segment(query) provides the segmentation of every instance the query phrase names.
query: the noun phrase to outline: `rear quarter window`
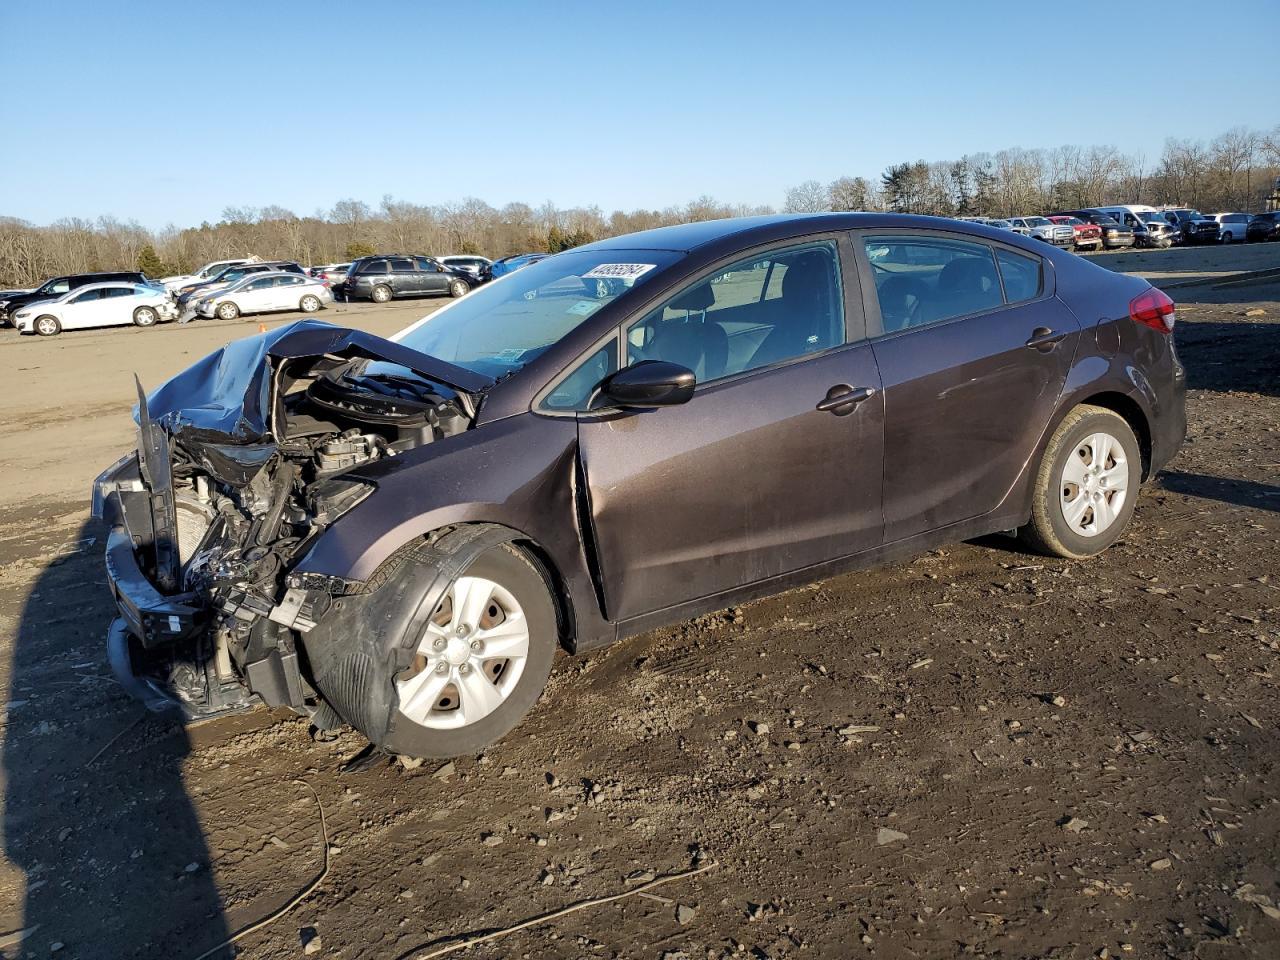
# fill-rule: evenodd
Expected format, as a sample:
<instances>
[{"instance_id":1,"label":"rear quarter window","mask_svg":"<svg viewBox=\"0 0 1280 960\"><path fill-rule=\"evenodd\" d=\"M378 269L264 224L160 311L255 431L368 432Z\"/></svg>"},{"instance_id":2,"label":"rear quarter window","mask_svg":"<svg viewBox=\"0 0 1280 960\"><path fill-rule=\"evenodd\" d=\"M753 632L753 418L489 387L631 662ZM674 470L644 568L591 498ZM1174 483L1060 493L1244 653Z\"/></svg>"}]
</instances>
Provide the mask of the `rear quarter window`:
<instances>
[{"instance_id":1,"label":"rear quarter window","mask_svg":"<svg viewBox=\"0 0 1280 960\"><path fill-rule=\"evenodd\" d=\"M1004 287L1006 301L1011 304L1032 300L1039 296L1043 286L1043 267L1040 258L1016 253L1003 249L997 249L996 256Z\"/></svg>"}]
</instances>

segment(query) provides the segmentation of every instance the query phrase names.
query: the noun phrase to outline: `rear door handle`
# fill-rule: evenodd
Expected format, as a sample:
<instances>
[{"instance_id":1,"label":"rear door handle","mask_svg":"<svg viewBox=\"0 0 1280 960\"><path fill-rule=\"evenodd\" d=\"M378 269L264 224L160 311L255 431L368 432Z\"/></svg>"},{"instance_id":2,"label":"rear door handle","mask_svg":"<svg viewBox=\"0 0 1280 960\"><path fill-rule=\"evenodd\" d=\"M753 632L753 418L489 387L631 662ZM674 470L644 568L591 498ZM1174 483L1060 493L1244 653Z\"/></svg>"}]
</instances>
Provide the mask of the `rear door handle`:
<instances>
[{"instance_id":1,"label":"rear door handle","mask_svg":"<svg viewBox=\"0 0 1280 960\"><path fill-rule=\"evenodd\" d=\"M1047 327L1037 327L1025 344L1028 348L1044 350L1051 349L1068 336L1066 332L1056 332Z\"/></svg>"},{"instance_id":2,"label":"rear door handle","mask_svg":"<svg viewBox=\"0 0 1280 960\"><path fill-rule=\"evenodd\" d=\"M872 387L853 387L847 384L837 384L829 389L825 398L816 405L816 410L824 412L831 412L838 416L842 416L852 412L855 406L875 395L878 389Z\"/></svg>"}]
</instances>

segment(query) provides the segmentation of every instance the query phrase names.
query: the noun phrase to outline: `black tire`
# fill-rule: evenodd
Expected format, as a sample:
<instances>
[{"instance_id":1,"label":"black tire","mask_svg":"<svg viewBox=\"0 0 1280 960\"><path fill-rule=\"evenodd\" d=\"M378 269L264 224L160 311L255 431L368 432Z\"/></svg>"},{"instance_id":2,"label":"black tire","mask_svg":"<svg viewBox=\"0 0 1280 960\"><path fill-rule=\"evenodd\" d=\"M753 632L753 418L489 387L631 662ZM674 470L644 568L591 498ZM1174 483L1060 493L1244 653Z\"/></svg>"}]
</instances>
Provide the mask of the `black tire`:
<instances>
[{"instance_id":1,"label":"black tire","mask_svg":"<svg viewBox=\"0 0 1280 960\"><path fill-rule=\"evenodd\" d=\"M441 729L420 725L396 708L390 731L383 744L386 750L411 757L442 758L476 753L502 738L524 718L541 696L555 658L559 640L556 610L547 580L524 552L508 543L488 548L465 569L461 575L489 579L511 593L521 605L529 627L529 650L515 687L495 710L474 723L454 729ZM411 553L407 558L390 562L395 564L377 590L391 605L377 608L384 622L410 622L422 599L422 584L429 582L413 565L423 562ZM398 640L400 646L416 647L417 637ZM380 581L377 572L370 584ZM399 697L393 692L393 704Z\"/></svg>"},{"instance_id":2,"label":"black tire","mask_svg":"<svg viewBox=\"0 0 1280 960\"><path fill-rule=\"evenodd\" d=\"M218 318L224 320L232 320L237 319L240 315L240 311L237 304L231 301L225 301L216 308L215 313Z\"/></svg>"},{"instance_id":3,"label":"black tire","mask_svg":"<svg viewBox=\"0 0 1280 960\"><path fill-rule=\"evenodd\" d=\"M302 297L299 304L299 309L303 312L311 313L317 312L322 308L322 304L319 298L314 295L309 294Z\"/></svg>"},{"instance_id":4,"label":"black tire","mask_svg":"<svg viewBox=\"0 0 1280 960\"><path fill-rule=\"evenodd\" d=\"M148 327L154 325L158 322L158 315L154 308L147 306L139 306L133 313L133 322L136 326L143 327Z\"/></svg>"},{"instance_id":5,"label":"black tire","mask_svg":"<svg viewBox=\"0 0 1280 960\"><path fill-rule=\"evenodd\" d=\"M393 293L390 287L384 284L378 284L371 289L370 298L373 302L383 303L389 302L393 297Z\"/></svg>"},{"instance_id":6,"label":"black tire","mask_svg":"<svg viewBox=\"0 0 1280 960\"><path fill-rule=\"evenodd\" d=\"M1142 478L1141 450L1133 431L1123 417L1105 408L1082 404L1068 414L1054 432L1045 450L1034 481L1031 521L1018 532L1024 543L1038 552L1071 559L1083 559L1099 554L1123 535L1133 514ZM1128 468L1126 496L1110 526L1090 536L1079 534L1068 525L1061 500L1064 472L1069 458L1077 456L1082 443L1090 436L1105 432L1122 447Z\"/></svg>"},{"instance_id":7,"label":"black tire","mask_svg":"<svg viewBox=\"0 0 1280 960\"><path fill-rule=\"evenodd\" d=\"M62 332L62 328L60 322L56 317L49 315L45 315L37 317L33 324L32 328L34 332L41 336L53 336Z\"/></svg>"},{"instance_id":8,"label":"black tire","mask_svg":"<svg viewBox=\"0 0 1280 960\"><path fill-rule=\"evenodd\" d=\"M468 283L461 279L455 279L449 283L449 293L451 297L456 298L463 296L470 291L470 287Z\"/></svg>"}]
</instances>

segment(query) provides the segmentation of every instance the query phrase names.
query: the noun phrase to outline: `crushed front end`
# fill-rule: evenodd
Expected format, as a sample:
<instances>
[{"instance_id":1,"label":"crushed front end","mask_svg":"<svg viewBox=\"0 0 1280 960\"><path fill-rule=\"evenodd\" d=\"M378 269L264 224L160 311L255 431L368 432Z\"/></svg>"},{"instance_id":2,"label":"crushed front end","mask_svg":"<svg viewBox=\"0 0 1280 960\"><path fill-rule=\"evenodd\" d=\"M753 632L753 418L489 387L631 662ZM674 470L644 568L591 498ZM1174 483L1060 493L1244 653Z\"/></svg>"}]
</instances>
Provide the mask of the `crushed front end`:
<instances>
[{"instance_id":1,"label":"crushed front end","mask_svg":"<svg viewBox=\"0 0 1280 960\"><path fill-rule=\"evenodd\" d=\"M93 513L107 525L106 570L119 612L108 633L108 658L121 685L152 710L194 721L236 712L258 703L314 714L323 703L311 683L301 640L342 596L360 592L364 585L334 577L291 575L291 570L332 523L375 491L374 482L359 475L359 467L465 431L473 423L479 377L376 337L309 320L231 344L161 386L149 398L139 389L137 449L104 472L95 483Z\"/></svg>"}]
</instances>

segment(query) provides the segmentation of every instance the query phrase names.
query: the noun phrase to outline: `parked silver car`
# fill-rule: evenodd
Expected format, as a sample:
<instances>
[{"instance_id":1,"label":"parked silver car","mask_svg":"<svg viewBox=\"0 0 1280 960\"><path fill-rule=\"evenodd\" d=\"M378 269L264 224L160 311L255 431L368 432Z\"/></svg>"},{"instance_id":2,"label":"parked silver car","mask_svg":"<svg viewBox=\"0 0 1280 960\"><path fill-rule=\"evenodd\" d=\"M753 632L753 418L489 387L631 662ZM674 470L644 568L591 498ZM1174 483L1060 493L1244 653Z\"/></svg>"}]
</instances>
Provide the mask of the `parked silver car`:
<instances>
[{"instance_id":1,"label":"parked silver car","mask_svg":"<svg viewBox=\"0 0 1280 960\"><path fill-rule=\"evenodd\" d=\"M318 311L333 301L333 295L324 281L291 272L269 272L250 275L197 301L194 310L200 317L230 320L241 315L276 311L297 310L310 313Z\"/></svg>"},{"instance_id":2,"label":"parked silver car","mask_svg":"<svg viewBox=\"0 0 1280 960\"><path fill-rule=\"evenodd\" d=\"M1069 248L1074 244L1074 232L1070 224L1057 224L1042 216L1028 216L1007 218L1015 231L1033 237L1060 247Z\"/></svg>"}]
</instances>

